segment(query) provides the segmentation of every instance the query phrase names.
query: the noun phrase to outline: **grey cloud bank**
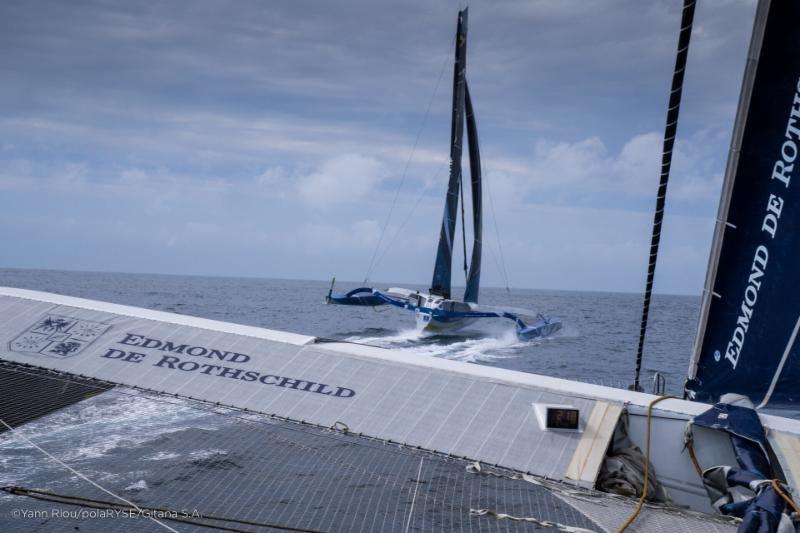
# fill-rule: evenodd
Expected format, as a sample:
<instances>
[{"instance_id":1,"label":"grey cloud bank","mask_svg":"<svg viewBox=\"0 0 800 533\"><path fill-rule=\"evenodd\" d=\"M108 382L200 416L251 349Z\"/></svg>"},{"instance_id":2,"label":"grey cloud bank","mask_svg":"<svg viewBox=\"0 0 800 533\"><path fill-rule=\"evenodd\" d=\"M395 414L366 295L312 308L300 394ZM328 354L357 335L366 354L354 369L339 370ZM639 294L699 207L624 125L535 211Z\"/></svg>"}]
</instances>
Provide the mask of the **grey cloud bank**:
<instances>
[{"instance_id":1,"label":"grey cloud bank","mask_svg":"<svg viewBox=\"0 0 800 533\"><path fill-rule=\"evenodd\" d=\"M399 183L403 183L384 243L374 278L428 284L446 179L451 48L457 4L444 2L204 2L5 2L0 5L0 67L5 82L0 85L0 237L6 245L1 266L245 276L362 279ZM512 286L637 291L643 286L666 100L678 30L680 1L652 2L489 2L471 4L468 75L478 118L485 166ZM697 12L656 288L663 292L700 292L754 8L754 2L701 2ZM490 258L483 277L487 285L502 285L502 276ZM431 108L404 179L402 174L429 104ZM486 229L487 251L497 250L493 228Z\"/></svg>"}]
</instances>

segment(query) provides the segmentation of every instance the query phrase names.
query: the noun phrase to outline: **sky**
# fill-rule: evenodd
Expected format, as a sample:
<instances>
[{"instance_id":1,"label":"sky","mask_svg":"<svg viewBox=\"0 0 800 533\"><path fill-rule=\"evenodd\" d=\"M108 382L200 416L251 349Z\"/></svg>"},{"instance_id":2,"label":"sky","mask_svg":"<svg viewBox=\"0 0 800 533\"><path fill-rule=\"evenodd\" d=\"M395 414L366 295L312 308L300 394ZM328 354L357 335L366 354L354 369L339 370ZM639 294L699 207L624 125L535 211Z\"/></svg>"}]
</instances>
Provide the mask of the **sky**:
<instances>
[{"instance_id":1,"label":"sky","mask_svg":"<svg viewBox=\"0 0 800 533\"><path fill-rule=\"evenodd\" d=\"M311 279L406 282L424 289L430 283L446 188L454 34L458 1L223 1L6 1L0 3L0 235L0 267ZM641 292L644 286L665 116L682 6L680 0L562 0L474 1L469 7L467 77L477 118L485 178L483 285L528 288ZM753 0L714 0L697 5L655 287L661 293L700 294L755 8ZM464 285L457 248L453 284Z\"/></svg>"}]
</instances>

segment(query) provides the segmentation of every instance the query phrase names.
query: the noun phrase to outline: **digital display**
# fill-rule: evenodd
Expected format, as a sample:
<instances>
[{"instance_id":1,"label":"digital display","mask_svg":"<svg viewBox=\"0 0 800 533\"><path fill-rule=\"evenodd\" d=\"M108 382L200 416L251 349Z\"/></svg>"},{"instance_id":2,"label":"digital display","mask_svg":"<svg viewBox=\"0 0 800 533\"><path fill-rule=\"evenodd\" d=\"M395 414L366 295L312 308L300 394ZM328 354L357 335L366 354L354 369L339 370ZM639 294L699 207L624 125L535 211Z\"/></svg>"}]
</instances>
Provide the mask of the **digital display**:
<instances>
[{"instance_id":1,"label":"digital display","mask_svg":"<svg viewBox=\"0 0 800 533\"><path fill-rule=\"evenodd\" d=\"M547 429L579 430L579 409L561 408L547 408Z\"/></svg>"}]
</instances>

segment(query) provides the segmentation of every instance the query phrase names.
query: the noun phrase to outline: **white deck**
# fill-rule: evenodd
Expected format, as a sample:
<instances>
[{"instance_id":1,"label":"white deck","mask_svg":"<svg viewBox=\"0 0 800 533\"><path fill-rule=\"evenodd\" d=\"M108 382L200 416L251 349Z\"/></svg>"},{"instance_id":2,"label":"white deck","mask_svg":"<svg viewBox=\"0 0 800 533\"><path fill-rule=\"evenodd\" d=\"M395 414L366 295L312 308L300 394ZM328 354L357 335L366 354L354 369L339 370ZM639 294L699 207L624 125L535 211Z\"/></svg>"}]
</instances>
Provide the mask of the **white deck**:
<instances>
[{"instance_id":1,"label":"white deck","mask_svg":"<svg viewBox=\"0 0 800 533\"><path fill-rule=\"evenodd\" d=\"M628 408L634 440L643 447L643 412L654 396L543 376L345 343L316 343L312 337L46 293L0 287L0 358L123 384L213 402L328 427L340 422L353 432L587 486L593 485L599 464L622 408ZM688 418L707 409L707 405L679 400L666 400L658 405L653 462L678 501L698 507L705 495L685 455L681 456L683 426ZM37 326L50 315L79 320L101 332L99 336L69 337L70 329L55 340L76 341L80 349L67 356L45 355L53 346ZM573 405L581 410L582 433L541 431L531 404L535 402ZM800 436L800 421L762 414L765 425L782 440L777 453L791 456ZM701 464L709 466L731 458L728 448L715 446L698 448ZM797 484L797 472L788 476Z\"/></svg>"}]
</instances>

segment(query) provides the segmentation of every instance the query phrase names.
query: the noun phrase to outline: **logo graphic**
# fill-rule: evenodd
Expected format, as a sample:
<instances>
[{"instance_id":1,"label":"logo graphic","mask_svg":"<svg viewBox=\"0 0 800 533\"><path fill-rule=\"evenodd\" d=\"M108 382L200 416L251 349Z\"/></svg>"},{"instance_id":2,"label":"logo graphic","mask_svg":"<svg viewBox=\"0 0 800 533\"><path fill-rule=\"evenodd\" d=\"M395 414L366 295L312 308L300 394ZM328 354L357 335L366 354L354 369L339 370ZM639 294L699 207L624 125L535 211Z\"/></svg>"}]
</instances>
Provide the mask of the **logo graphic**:
<instances>
[{"instance_id":1,"label":"logo graphic","mask_svg":"<svg viewBox=\"0 0 800 533\"><path fill-rule=\"evenodd\" d=\"M34 354L41 354L53 357L62 358L76 355L109 329L111 325L60 315L47 314L9 343L10 351Z\"/></svg>"}]
</instances>

